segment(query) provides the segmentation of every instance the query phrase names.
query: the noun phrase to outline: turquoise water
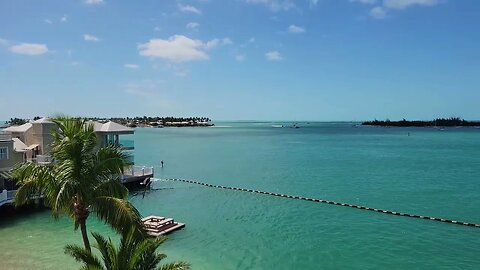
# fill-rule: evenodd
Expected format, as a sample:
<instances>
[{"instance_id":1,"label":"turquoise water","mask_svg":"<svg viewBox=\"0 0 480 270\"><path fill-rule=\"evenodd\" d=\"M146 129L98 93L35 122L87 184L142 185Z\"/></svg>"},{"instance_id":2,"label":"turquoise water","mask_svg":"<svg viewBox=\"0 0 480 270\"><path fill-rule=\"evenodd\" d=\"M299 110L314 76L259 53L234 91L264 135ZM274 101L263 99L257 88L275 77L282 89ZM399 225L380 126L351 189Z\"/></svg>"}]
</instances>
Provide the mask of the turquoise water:
<instances>
[{"instance_id":1,"label":"turquoise water","mask_svg":"<svg viewBox=\"0 0 480 270\"><path fill-rule=\"evenodd\" d=\"M355 127L352 123L300 123L301 129L271 128L272 123L219 123L217 128L185 128L137 129L135 136L135 163L155 166L156 178L180 178L200 180L206 182L338 201L423 215L480 223L480 129L453 128L440 131L435 129ZM132 196L131 200L143 215L155 214L172 217L187 224L186 228L173 234L162 249L173 260L188 260L196 269L479 269L480 229L381 214L335 206L225 190L220 190L182 183L157 181L154 186L163 189L149 192L142 196ZM67 243L81 241L79 234L72 232L72 224L67 220L53 221L47 211L0 222L0 260L7 269L57 269L60 262L63 269L75 269L77 265L62 253L62 246ZM113 235L106 227L92 219L90 229ZM164 160L165 168L159 167L160 160Z\"/></svg>"}]
</instances>

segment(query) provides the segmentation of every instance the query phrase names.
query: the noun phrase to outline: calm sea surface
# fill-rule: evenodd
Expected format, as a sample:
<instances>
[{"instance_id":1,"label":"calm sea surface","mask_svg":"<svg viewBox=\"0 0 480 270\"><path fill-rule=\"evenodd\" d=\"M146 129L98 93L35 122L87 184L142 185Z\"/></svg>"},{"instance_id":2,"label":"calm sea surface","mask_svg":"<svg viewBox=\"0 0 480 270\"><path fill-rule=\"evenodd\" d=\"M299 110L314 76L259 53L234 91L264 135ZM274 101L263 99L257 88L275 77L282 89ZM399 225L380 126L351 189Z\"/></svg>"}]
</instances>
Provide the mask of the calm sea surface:
<instances>
[{"instance_id":1,"label":"calm sea surface","mask_svg":"<svg viewBox=\"0 0 480 270\"><path fill-rule=\"evenodd\" d=\"M337 201L423 215L480 223L480 128L452 128L441 131L431 128L390 128L356 127L351 123L300 123L301 128L273 128L271 122L218 123L216 128L139 128L133 137L135 141L135 159L137 164L154 166L156 178L178 178L191 179L212 183ZM170 240L161 248L172 260L185 260L190 262L194 269L480 269L480 229L394 216L336 206L226 190L220 190L182 183L157 181L154 186L157 190L146 193L144 197L132 194L131 200L144 216L152 214L172 217L187 224L186 228L169 236ZM68 243L81 243L80 233L73 233L73 226L69 219L52 220L48 211L44 211L0 221L0 269L78 269L78 265L63 253L63 246ZM106 226L92 219L88 225L90 230L115 236ZM164 160L166 167L160 168L160 160Z\"/></svg>"}]
</instances>

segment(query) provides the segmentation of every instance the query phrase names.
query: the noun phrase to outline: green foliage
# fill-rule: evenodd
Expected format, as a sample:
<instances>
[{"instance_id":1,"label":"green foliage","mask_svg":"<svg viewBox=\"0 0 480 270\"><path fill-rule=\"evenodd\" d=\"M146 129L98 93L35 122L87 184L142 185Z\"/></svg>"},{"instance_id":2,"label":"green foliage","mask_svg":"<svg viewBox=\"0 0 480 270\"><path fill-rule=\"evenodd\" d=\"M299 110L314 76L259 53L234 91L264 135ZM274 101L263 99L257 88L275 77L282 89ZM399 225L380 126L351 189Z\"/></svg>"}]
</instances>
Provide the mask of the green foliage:
<instances>
[{"instance_id":1,"label":"green foliage","mask_svg":"<svg viewBox=\"0 0 480 270\"><path fill-rule=\"evenodd\" d=\"M118 270L148 270L152 269L173 270L185 270L190 269L189 265L184 262L173 262L159 266L160 262L167 256L156 251L161 244L165 241L165 238L153 238L137 237L132 229L126 232L128 233L123 234L118 248L110 238L106 239L98 233L92 233L96 243L93 247L98 250L100 257L85 249L75 245L67 245L65 248L65 253L70 255L79 262L84 263L81 269Z\"/></svg>"},{"instance_id":2,"label":"green foliage","mask_svg":"<svg viewBox=\"0 0 480 270\"><path fill-rule=\"evenodd\" d=\"M107 119L89 118L89 120L93 120L97 121L108 120L132 127L142 126L149 125L149 126L168 125L168 123L177 123L173 126L210 126L211 119L207 117L162 117L139 116L135 117L115 117ZM183 122L189 124L179 124Z\"/></svg>"},{"instance_id":3,"label":"green foliage","mask_svg":"<svg viewBox=\"0 0 480 270\"><path fill-rule=\"evenodd\" d=\"M412 121L408 121L404 118L400 121L390 121L388 118L384 121L380 121L376 119L373 121L366 121L362 123L362 125L379 126L407 127L432 127L436 126L441 127L467 126L480 126L480 122L476 121L467 121L458 117L452 117L450 118L438 118L432 121L417 121L419 120Z\"/></svg>"},{"instance_id":4,"label":"green foliage","mask_svg":"<svg viewBox=\"0 0 480 270\"><path fill-rule=\"evenodd\" d=\"M88 217L91 212L121 233L130 227L135 227L138 234L143 234L142 224L139 213L127 200L128 190L121 183L118 178L122 172L127 160L126 156L119 147L110 145L102 147L97 146L93 125L87 125L84 120L65 118L54 119L60 129L53 133L52 154L53 162L49 165L39 165L32 163L21 164L14 168L13 176L19 186L18 190L14 199L14 204L18 206L26 203L33 197L42 195L46 205L50 207L55 218L63 214L70 216L74 220L75 229L81 226L85 247L90 250L85 224Z\"/></svg>"},{"instance_id":5,"label":"green foliage","mask_svg":"<svg viewBox=\"0 0 480 270\"><path fill-rule=\"evenodd\" d=\"M26 119L16 118L16 117L14 118L10 118L10 120L5 124L17 126L18 125L22 125L28 122L27 121Z\"/></svg>"}]
</instances>

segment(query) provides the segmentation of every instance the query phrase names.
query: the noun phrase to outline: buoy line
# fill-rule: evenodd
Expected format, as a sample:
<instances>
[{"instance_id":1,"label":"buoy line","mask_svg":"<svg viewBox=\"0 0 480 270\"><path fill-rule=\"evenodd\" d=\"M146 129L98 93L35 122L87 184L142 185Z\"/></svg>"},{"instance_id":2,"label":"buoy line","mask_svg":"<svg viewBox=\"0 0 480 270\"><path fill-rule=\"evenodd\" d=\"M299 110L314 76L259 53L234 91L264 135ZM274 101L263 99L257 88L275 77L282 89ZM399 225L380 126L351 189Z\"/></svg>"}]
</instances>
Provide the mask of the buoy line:
<instances>
[{"instance_id":1,"label":"buoy line","mask_svg":"<svg viewBox=\"0 0 480 270\"><path fill-rule=\"evenodd\" d=\"M165 179L158 179L164 181L172 181L181 182L200 185L213 188L233 190L237 191L255 193L291 199L301 200L319 203L323 203L328 204L353 208L363 210L392 215L399 216L422 219L465 226L480 228L480 224L459 221L441 218L426 216L412 214L394 211L368 207L345 203L342 203L328 200L309 198L305 197L282 194L264 191L261 191L243 188L225 186L219 185L215 185L197 181L173 178L169 178Z\"/></svg>"}]
</instances>

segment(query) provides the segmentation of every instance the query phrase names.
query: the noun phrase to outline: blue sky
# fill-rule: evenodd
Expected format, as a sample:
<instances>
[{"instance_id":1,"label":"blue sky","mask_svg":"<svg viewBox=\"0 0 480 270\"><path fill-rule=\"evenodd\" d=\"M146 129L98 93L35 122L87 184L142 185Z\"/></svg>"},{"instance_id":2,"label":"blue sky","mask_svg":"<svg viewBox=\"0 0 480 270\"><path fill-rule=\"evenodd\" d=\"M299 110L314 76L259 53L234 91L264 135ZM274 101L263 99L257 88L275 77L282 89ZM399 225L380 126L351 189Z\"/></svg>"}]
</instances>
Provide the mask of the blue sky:
<instances>
[{"instance_id":1,"label":"blue sky","mask_svg":"<svg viewBox=\"0 0 480 270\"><path fill-rule=\"evenodd\" d=\"M467 119L480 119L480 1L474 0L180 0L153 0L131 1L100 0L50 1L17 0L0 2L0 119L61 113L77 116L134 116L138 115L183 116L206 116L219 120L360 120L375 119L430 119L436 117L458 116Z\"/></svg>"}]
</instances>

